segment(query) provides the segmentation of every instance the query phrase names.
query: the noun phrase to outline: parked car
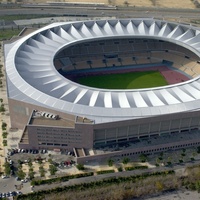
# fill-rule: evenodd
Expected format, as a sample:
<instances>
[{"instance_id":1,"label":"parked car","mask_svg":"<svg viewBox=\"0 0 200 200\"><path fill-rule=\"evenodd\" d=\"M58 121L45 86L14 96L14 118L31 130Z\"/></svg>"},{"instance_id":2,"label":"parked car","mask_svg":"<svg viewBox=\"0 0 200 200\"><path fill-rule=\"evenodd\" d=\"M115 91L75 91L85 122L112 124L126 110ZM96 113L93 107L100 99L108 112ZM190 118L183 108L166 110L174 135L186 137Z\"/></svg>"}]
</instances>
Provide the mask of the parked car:
<instances>
[{"instance_id":1,"label":"parked car","mask_svg":"<svg viewBox=\"0 0 200 200\"><path fill-rule=\"evenodd\" d=\"M5 175L4 175L0 176L3 178L1 179L5 179L9 177Z\"/></svg>"}]
</instances>

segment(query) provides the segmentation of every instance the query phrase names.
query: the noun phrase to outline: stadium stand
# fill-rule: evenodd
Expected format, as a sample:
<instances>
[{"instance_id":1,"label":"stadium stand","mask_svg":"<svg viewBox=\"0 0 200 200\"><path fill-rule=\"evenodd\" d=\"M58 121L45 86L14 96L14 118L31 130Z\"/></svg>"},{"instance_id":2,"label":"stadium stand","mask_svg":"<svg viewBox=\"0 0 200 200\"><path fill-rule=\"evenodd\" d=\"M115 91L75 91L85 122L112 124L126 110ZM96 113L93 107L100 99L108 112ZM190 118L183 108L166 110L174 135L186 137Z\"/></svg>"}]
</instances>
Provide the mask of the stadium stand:
<instances>
[{"instance_id":1,"label":"stadium stand","mask_svg":"<svg viewBox=\"0 0 200 200\"><path fill-rule=\"evenodd\" d=\"M72 46L60 52L59 53L54 60L55 65L57 70L62 68L63 71L67 72L79 69L99 68L106 67L126 66L133 65L163 63L163 58L171 63L173 63L173 67L187 74L191 77L196 77L200 71L197 66L199 65L197 62L199 57L187 49L183 47L171 43L166 41L149 39L142 39L138 38L132 39L126 38L128 39L122 39L95 41L83 43L76 46Z\"/></svg>"}]
</instances>

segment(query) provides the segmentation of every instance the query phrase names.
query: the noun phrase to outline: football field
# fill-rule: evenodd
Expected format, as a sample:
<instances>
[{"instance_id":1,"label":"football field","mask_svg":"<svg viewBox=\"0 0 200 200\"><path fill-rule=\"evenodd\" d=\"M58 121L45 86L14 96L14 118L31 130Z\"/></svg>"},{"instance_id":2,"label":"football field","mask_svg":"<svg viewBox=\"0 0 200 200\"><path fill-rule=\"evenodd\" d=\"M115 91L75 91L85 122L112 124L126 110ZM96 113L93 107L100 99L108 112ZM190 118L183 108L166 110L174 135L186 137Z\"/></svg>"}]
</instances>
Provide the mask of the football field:
<instances>
[{"instance_id":1,"label":"football field","mask_svg":"<svg viewBox=\"0 0 200 200\"><path fill-rule=\"evenodd\" d=\"M165 79L159 71L144 71L140 72L132 72L116 74L106 74L96 75L90 76L80 77L77 82L83 85L99 88L106 89L136 89L147 88L163 86L168 85L167 81Z\"/></svg>"}]
</instances>

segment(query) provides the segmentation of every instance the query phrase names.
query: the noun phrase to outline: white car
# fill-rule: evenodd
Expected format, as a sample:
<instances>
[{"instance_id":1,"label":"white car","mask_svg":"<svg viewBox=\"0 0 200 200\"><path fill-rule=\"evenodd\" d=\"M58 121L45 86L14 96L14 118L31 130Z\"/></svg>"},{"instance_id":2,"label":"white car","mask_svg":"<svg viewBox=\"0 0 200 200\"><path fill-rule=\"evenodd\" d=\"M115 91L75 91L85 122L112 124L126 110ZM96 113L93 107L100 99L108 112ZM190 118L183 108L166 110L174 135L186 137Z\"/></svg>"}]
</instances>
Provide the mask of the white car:
<instances>
[{"instance_id":1,"label":"white car","mask_svg":"<svg viewBox=\"0 0 200 200\"><path fill-rule=\"evenodd\" d=\"M0 176L3 178L1 179L9 178L5 175Z\"/></svg>"}]
</instances>

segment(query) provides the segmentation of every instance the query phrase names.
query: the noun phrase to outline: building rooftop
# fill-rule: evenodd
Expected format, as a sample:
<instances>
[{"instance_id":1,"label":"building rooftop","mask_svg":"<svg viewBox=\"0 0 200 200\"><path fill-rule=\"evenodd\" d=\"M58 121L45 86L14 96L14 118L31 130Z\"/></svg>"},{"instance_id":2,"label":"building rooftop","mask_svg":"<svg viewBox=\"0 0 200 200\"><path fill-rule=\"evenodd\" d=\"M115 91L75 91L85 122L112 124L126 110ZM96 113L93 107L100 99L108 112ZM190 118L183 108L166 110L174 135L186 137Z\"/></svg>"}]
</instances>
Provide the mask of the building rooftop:
<instances>
[{"instance_id":1,"label":"building rooftop","mask_svg":"<svg viewBox=\"0 0 200 200\"><path fill-rule=\"evenodd\" d=\"M35 125L48 126L52 126L67 127L71 127L69 128L75 127L75 115L74 117L74 121L73 119L65 118L61 118L57 115L51 113L38 111L34 111L31 119L29 123L31 125Z\"/></svg>"}]
</instances>

